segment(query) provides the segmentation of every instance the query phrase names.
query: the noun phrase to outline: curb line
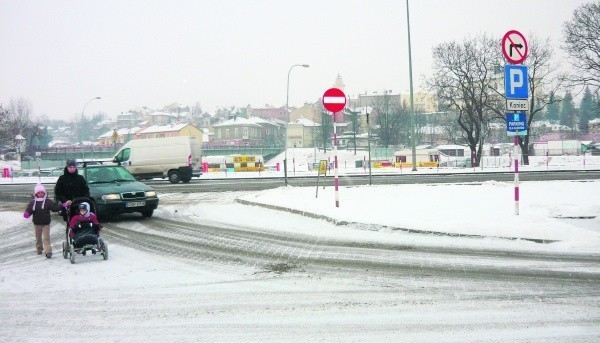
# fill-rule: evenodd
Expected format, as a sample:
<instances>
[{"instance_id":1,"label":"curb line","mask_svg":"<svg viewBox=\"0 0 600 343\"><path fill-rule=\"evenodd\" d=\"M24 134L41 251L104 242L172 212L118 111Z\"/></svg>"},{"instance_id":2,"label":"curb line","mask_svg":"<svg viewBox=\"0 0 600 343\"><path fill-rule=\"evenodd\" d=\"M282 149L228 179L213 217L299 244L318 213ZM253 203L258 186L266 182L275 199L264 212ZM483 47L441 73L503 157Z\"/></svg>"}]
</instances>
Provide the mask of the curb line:
<instances>
[{"instance_id":1,"label":"curb line","mask_svg":"<svg viewBox=\"0 0 600 343\"><path fill-rule=\"evenodd\" d=\"M455 237L470 238L491 238L511 240L520 240L529 241L542 244L546 244L560 242L560 240L553 240L530 238L514 237L487 236L472 234L463 234L413 229L376 224L369 224L358 222L341 221L327 216L310 212L274 205L264 204L247 200L236 198L235 202L243 205L256 206L268 209L291 213L315 219L324 220L333 224L336 226L355 225L362 228L366 228L371 231L377 231L381 228L386 228L395 231L400 231L408 233L413 233L427 235Z\"/></svg>"}]
</instances>

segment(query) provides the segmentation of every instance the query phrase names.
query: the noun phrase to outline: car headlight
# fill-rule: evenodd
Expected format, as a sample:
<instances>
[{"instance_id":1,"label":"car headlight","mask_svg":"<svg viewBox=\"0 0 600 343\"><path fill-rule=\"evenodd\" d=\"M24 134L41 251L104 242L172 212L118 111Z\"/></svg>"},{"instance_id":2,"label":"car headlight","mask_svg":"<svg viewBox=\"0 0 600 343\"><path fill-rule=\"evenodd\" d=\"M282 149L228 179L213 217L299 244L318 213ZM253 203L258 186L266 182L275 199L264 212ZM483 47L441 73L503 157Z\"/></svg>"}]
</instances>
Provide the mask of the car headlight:
<instances>
[{"instance_id":1,"label":"car headlight","mask_svg":"<svg viewBox=\"0 0 600 343\"><path fill-rule=\"evenodd\" d=\"M147 197L155 197L157 196L156 191L147 191L146 194Z\"/></svg>"},{"instance_id":2,"label":"car headlight","mask_svg":"<svg viewBox=\"0 0 600 343\"><path fill-rule=\"evenodd\" d=\"M106 195L102 195L102 199L105 200L118 200L120 199L120 195L118 194L104 194Z\"/></svg>"}]
</instances>

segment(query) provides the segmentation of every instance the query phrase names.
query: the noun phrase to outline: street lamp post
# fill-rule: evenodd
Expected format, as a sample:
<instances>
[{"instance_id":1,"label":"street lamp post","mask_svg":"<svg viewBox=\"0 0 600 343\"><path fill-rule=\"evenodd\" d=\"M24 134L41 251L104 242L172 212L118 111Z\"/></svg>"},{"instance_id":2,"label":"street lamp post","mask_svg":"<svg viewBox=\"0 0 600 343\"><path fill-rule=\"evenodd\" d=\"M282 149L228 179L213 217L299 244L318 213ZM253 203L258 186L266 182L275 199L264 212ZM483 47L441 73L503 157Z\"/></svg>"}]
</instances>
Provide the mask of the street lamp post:
<instances>
[{"instance_id":1,"label":"street lamp post","mask_svg":"<svg viewBox=\"0 0 600 343\"><path fill-rule=\"evenodd\" d=\"M413 90L412 67L411 42L410 29L409 8L409 4L408 0L406 0L407 15L408 41L409 67L410 96L410 104L411 126L411 134L412 156L412 171L417 171L416 163L415 128L415 120Z\"/></svg>"},{"instance_id":2,"label":"street lamp post","mask_svg":"<svg viewBox=\"0 0 600 343\"><path fill-rule=\"evenodd\" d=\"M290 75L293 68L298 66L306 68L310 66L307 64L295 64L290 67L288 73L287 80L286 103L286 109L285 107L286 113L285 133L284 142L284 175L285 185L288 186L287 173L287 136L288 132L287 131L289 120L289 85Z\"/></svg>"},{"instance_id":3,"label":"street lamp post","mask_svg":"<svg viewBox=\"0 0 600 343\"><path fill-rule=\"evenodd\" d=\"M83 124L84 117L84 113L86 108L88 104L94 100L98 100L102 98L98 96L97 97L91 98L84 106L82 110L81 120L81 124ZM79 137L79 141L80 145L82 145L83 125L82 126L80 129Z\"/></svg>"}]
</instances>

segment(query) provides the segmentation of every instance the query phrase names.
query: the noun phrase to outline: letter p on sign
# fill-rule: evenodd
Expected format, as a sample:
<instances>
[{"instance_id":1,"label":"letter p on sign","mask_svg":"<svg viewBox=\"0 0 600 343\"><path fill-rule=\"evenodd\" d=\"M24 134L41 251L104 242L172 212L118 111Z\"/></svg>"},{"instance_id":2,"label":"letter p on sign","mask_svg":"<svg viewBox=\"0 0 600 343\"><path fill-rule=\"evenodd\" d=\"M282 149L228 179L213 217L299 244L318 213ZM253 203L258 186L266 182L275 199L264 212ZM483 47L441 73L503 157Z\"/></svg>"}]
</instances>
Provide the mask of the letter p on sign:
<instances>
[{"instance_id":1,"label":"letter p on sign","mask_svg":"<svg viewBox=\"0 0 600 343\"><path fill-rule=\"evenodd\" d=\"M510 72L510 94L515 94L515 89L519 89L522 88L523 84L523 74L521 70L517 69L511 69Z\"/></svg>"},{"instance_id":2,"label":"letter p on sign","mask_svg":"<svg viewBox=\"0 0 600 343\"><path fill-rule=\"evenodd\" d=\"M517 65L505 65L505 95L506 99L528 99L528 79L527 66Z\"/></svg>"}]
</instances>

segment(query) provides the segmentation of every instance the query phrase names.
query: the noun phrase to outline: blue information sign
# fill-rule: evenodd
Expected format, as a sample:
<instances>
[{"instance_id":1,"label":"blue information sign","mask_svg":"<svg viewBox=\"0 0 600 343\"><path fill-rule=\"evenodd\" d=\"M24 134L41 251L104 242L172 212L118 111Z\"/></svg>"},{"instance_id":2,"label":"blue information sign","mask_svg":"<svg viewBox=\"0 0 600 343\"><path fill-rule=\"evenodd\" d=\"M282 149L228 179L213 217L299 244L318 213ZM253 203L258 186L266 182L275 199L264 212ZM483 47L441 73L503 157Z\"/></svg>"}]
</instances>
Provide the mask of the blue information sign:
<instances>
[{"instance_id":1,"label":"blue information sign","mask_svg":"<svg viewBox=\"0 0 600 343\"><path fill-rule=\"evenodd\" d=\"M528 99L528 75L527 66L519 65L505 65L505 95L506 99Z\"/></svg>"},{"instance_id":2,"label":"blue information sign","mask_svg":"<svg viewBox=\"0 0 600 343\"><path fill-rule=\"evenodd\" d=\"M507 113L506 116L507 128L507 132L508 136L514 136L516 135L523 136L527 135L527 128L526 113Z\"/></svg>"}]
</instances>

